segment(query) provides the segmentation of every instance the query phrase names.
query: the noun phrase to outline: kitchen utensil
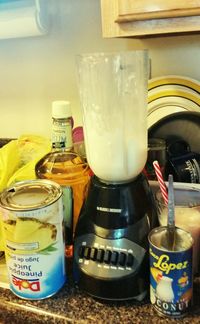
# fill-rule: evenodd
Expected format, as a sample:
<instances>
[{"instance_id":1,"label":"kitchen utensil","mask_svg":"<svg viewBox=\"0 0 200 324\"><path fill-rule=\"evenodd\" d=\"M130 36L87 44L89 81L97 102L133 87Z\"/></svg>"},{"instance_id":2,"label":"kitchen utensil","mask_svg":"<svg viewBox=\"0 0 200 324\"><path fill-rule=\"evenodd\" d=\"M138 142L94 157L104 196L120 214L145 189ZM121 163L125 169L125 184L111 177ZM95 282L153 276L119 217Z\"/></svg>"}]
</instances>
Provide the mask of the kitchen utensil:
<instances>
[{"instance_id":1,"label":"kitchen utensil","mask_svg":"<svg viewBox=\"0 0 200 324\"><path fill-rule=\"evenodd\" d=\"M169 175L168 182L168 212L167 231L167 243L169 247L168 249L170 250L174 250L175 240L175 224L174 205L174 199L173 180L173 176L171 175Z\"/></svg>"},{"instance_id":2,"label":"kitchen utensil","mask_svg":"<svg viewBox=\"0 0 200 324\"><path fill-rule=\"evenodd\" d=\"M97 53L80 56L78 60L79 85L84 124L83 123L87 159L91 168L95 175L91 179L88 195L79 218L75 234L74 259L75 279L81 288L90 294L98 298L110 300L116 300L131 299L142 300L147 293L149 277L148 242L148 234L150 230L156 223L156 216L152 194L146 178L142 173L147 157L147 122L146 118L147 100L148 59L146 51L136 51L132 52L106 53Z\"/></svg>"}]
</instances>

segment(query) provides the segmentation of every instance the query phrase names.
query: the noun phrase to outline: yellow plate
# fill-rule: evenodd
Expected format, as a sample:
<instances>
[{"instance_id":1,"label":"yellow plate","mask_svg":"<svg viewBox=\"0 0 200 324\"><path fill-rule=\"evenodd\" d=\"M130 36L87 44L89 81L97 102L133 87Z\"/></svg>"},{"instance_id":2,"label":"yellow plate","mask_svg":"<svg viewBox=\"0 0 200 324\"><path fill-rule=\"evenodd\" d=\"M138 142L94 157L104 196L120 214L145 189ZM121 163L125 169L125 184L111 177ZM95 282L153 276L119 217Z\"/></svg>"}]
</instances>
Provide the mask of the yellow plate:
<instances>
[{"instance_id":1,"label":"yellow plate","mask_svg":"<svg viewBox=\"0 0 200 324\"><path fill-rule=\"evenodd\" d=\"M150 90L159 86L166 85L171 85L173 88L173 85L183 86L193 90L193 91L197 91L195 92L200 93L200 82L197 80L187 77L175 75L166 75L168 76L163 76L150 79L148 85L148 89Z\"/></svg>"},{"instance_id":2,"label":"yellow plate","mask_svg":"<svg viewBox=\"0 0 200 324\"><path fill-rule=\"evenodd\" d=\"M148 87L148 115L147 119L149 128L162 118L177 112L186 111L195 111L200 112L200 82L191 78L173 75L166 76L154 78L149 80Z\"/></svg>"}]
</instances>

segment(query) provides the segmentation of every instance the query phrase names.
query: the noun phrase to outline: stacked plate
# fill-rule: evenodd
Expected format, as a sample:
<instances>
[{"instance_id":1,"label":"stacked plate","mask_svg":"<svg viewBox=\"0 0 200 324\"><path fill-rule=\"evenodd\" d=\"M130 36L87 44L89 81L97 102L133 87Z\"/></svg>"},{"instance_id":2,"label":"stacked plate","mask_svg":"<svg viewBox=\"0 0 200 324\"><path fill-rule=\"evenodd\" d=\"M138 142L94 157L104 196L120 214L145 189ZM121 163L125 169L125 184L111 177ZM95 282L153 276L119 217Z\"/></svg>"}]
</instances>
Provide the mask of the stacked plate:
<instances>
[{"instance_id":1,"label":"stacked plate","mask_svg":"<svg viewBox=\"0 0 200 324\"><path fill-rule=\"evenodd\" d=\"M148 128L152 127L156 122L160 120L164 117L178 112L187 111L195 111L200 113L200 82L196 80L186 77L175 75L166 76L155 78L149 80L148 91Z\"/></svg>"}]
</instances>

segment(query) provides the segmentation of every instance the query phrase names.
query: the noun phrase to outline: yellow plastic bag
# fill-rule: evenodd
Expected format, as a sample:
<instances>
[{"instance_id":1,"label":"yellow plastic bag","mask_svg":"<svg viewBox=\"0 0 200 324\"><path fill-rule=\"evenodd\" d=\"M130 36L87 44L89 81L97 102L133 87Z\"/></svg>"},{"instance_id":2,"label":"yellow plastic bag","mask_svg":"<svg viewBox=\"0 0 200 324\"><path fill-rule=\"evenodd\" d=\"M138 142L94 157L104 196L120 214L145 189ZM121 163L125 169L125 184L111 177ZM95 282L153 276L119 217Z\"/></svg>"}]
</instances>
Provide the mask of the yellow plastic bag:
<instances>
[{"instance_id":1,"label":"yellow plastic bag","mask_svg":"<svg viewBox=\"0 0 200 324\"><path fill-rule=\"evenodd\" d=\"M38 161L51 150L51 145L50 141L46 138L34 135L24 135L19 138L18 144L17 144L20 157L20 166L13 174L10 178L7 183L7 187L14 183L20 181L27 180L31 180L36 178L35 171L35 166Z\"/></svg>"},{"instance_id":2,"label":"yellow plastic bag","mask_svg":"<svg viewBox=\"0 0 200 324\"><path fill-rule=\"evenodd\" d=\"M20 153L18 149L17 150L17 145L18 141L17 140L13 140L4 146L0 149L0 192L6 187L8 182L10 178L14 173L20 166Z\"/></svg>"},{"instance_id":3,"label":"yellow plastic bag","mask_svg":"<svg viewBox=\"0 0 200 324\"><path fill-rule=\"evenodd\" d=\"M46 154L51 150L51 145L50 140L44 137L39 136L35 135L21 135L18 140L13 140L4 146L0 150L0 192L7 187L19 181L27 180L31 180L36 178L35 171L35 166L38 161ZM1 218L0 214L0 251L4 251L4 243L2 237Z\"/></svg>"}]
</instances>

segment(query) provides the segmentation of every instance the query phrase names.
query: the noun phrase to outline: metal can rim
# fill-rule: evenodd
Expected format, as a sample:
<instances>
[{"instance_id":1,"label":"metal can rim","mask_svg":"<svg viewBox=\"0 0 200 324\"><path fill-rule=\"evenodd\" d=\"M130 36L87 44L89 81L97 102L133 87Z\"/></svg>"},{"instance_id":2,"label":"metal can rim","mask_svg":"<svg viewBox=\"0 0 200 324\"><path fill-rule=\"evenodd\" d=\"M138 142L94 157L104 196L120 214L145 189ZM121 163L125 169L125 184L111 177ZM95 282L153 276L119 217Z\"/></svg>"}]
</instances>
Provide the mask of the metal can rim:
<instances>
[{"instance_id":1,"label":"metal can rim","mask_svg":"<svg viewBox=\"0 0 200 324\"><path fill-rule=\"evenodd\" d=\"M167 229L167 226L159 226L157 227L152 229L150 233L148 235L148 240L149 242L152 246L160 251L165 251L169 253L181 253L185 252L189 250L193 247L194 241L194 240L190 232L186 230L176 226L175 227L176 230L186 233L190 238L191 241L190 246L184 249L178 250L179 251L173 250L168 250L161 247L159 247L153 243L151 239L152 235L161 230Z\"/></svg>"},{"instance_id":2,"label":"metal can rim","mask_svg":"<svg viewBox=\"0 0 200 324\"><path fill-rule=\"evenodd\" d=\"M13 185L3 190L1 194L0 195L0 207L6 209L14 211L27 211L34 210L46 207L52 204L59 199L62 195L62 189L60 185L53 181L44 179L35 179L31 180L28 180L17 182ZM13 193L13 197L21 188L26 189L35 188L42 188L46 189L48 199L44 199L44 201L36 204L28 205L24 206L13 203L14 204L10 204L8 200L8 195ZM49 195L48 192L48 188L49 190Z\"/></svg>"}]
</instances>

